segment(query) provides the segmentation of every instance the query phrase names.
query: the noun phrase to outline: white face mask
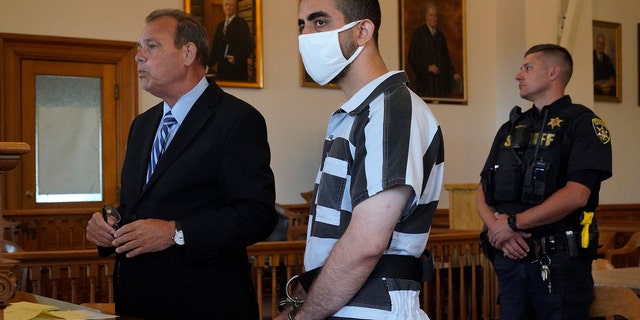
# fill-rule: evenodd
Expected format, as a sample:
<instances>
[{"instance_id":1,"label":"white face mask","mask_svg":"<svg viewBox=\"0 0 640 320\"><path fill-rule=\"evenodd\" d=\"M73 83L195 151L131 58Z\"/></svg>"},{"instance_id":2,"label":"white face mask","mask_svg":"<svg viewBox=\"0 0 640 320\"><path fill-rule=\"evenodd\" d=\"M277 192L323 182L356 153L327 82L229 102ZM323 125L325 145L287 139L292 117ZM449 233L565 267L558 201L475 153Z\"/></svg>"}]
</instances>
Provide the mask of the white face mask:
<instances>
[{"instance_id":1,"label":"white face mask","mask_svg":"<svg viewBox=\"0 0 640 320\"><path fill-rule=\"evenodd\" d=\"M361 45L351 56L348 60L343 56L341 48L338 34L355 26L362 20L358 20L350 23L337 30L308 34L299 36L299 50L307 73L320 85L325 85L335 78L345 67L355 60L365 47Z\"/></svg>"}]
</instances>

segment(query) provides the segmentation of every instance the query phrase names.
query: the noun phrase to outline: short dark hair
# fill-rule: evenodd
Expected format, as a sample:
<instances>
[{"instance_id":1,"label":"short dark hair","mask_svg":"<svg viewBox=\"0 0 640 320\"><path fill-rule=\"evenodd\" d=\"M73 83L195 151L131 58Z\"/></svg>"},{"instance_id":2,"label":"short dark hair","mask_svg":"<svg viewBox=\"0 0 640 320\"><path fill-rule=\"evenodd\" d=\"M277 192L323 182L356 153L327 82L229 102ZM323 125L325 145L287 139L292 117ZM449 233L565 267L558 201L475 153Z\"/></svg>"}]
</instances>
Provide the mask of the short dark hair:
<instances>
[{"instance_id":1,"label":"short dark hair","mask_svg":"<svg viewBox=\"0 0 640 320\"><path fill-rule=\"evenodd\" d=\"M553 44L539 44L533 46L525 53L525 57L531 54L535 53L540 52L564 63L566 67L563 71L563 80L566 85L571 78L573 70L573 60L571 55L567 49L561 46Z\"/></svg>"},{"instance_id":2,"label":"short dark hair","mask_svg":"<svg viewBox=\"0 0 640 320\"><path fill-rule=\"evenodd\" d=\"M343 15L345 19L345 23L348 23L364 19L370 19L374 24L374 29L373 38L376 44L378 43L378 36L381 23L381 10L378 0L334 0L337 8Z\"/></svg>"},{"instance_id":3,"label":"short dark hair","mask_svg":"<svg viewBox=\"0 0 640 320\"><path fill-rule=\"evenodd\" d=\"M207 31L201 22L194 17L178 9L158 9L149 14L146 18L147 23L151 22L159 18L167 16L176 19L178 23L176 29L174 44L176 48L180 48L189 42L193 42L197 48L196 60L203 66L207 66L208 50L208 44Z\"/></svg>"}]
</instances>

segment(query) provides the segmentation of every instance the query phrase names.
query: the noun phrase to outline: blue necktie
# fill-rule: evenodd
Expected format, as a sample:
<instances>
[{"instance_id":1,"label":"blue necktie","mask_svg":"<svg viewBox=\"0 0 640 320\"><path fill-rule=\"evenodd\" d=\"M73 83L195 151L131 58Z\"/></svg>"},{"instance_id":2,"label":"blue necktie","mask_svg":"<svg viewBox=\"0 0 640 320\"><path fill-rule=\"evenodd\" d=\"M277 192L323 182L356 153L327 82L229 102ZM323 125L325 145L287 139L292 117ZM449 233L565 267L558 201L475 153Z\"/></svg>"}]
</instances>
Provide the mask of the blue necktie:
<instances>
[{"instance_id":1,"label":"blue necktie","mask_svg":"<svg viewBox=\"0 0 640 320\"><path fill-rule=\"evenodd\" d=\"M156 136L154 142L151 153L151 156L148 168L146 181L148 182L153 172L158 161L164 152L165 151L170 132L172 127L177 124L177 120L173 116L169 110L164 116L163 121L162 128Z\"/></svg>"}]
</instances>

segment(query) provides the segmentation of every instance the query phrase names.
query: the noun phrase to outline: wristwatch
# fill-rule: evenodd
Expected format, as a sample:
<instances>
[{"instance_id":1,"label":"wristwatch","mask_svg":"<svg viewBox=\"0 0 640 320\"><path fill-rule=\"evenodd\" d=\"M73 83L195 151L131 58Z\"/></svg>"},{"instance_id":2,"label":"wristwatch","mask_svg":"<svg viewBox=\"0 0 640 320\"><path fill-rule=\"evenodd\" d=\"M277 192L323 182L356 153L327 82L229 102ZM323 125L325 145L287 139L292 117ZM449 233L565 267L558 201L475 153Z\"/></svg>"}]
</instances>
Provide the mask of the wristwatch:
<instances>
[{"instance_id":1,"label":"wristwatch","mask_svg":"<svg viewBox=\"0 0 640 320\"><path fill-rule=\"evenodd\" d=\"M515 232L519 231L519 229L517 227L517 219L515 214L512 214L508 216L508 224L511 229Z\"/></svg>"},{"instance_id":2,"label":"wristwatch","mask_svg":"<svg viewBox=\"0 0 640 320\"><path fill-rule=\"evenodd\" d=\"M183 232L180 224L177 220L175 223L175 233L173 237L173 239L174 243L181 246L185 244Z\"/></svg>"}]
</instances>

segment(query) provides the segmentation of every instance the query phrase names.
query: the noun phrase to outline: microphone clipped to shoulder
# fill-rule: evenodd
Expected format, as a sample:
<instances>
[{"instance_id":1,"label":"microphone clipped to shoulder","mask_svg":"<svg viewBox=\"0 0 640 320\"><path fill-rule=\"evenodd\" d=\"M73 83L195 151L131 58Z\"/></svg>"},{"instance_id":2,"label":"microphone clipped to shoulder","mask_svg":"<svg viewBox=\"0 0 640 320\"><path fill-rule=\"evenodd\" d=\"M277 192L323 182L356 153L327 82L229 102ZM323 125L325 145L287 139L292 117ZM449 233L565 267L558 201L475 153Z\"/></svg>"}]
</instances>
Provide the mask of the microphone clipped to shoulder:
<instances>
[{"instance_id":1,"label":"microphone clipped to shoulder","mask_svg":"<svg viewBox=\"0 0 640 320\"><path fill-rule=\"evenodd\" d=\"M518 119L519 119L522 114L521 107L517 106L514 106L511 110L509 116L509 120L513 126Z\"/></svg>"}]
</instances>

